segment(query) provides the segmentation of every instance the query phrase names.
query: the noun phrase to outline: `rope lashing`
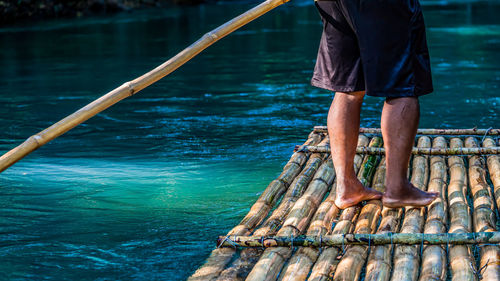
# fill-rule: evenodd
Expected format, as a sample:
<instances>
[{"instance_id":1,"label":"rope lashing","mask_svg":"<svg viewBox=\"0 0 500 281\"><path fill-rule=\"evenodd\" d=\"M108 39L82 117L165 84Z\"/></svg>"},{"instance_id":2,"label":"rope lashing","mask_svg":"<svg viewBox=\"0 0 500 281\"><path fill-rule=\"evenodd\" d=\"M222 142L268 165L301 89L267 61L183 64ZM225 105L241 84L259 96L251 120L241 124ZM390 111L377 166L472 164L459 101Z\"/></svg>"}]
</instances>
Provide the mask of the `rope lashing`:
<instances>
[{"instance_id":1,"label":"rope lashing","mask_svg":"<svg viewBox=\"0 0 500 281\"><path fill-rule=\"evenodd\" d=\"M342 234L342 255L346 254L345 253L345 247L344 242L345 238L345 234Z\"/></svg>"},{"instance_id":2,"label":"rope lashing","mask_svg":"<svg viewBox=\"0 0 500 281\"><path fill-rule=\"evenodd\" d=\"M339 234L315 236L307 236L303 235L297 236L232 236L231 237L223 236L219 237L218 241L218 245L226 246L253 247L293 247L297 246L316 247L322 247L341 246L344 252L347 245L392 245L396 244L407 245L420 245L422 250L424 245L478 245L476 244L500 246L500 232L476 232L474 233L439 233L435 234L423 233L395 233L373 234ZM272 240L272 243L264 243L268 240Z\"/></svg>"},{"instance_id":3,"label":"rope lashing","mask_svg":"<svg viewBox=\"0 0 500 281\"><path fill-rule=\"evenodd\" d=\"M238 245L234 242L235 240L235 238L232 239L234 240L229 239L229 235L228 235L224 237L224 239L220 243L218 242L217 248L224 247L224 246L227 247L226 242L230 244L229 245L233 247L234 248L236 248L240 245ZM237 236L233 236L235 237Z\"/></svg>"},{"instance_id":4,"label":"rope lashing","mask_svg":"<svg viewBox=\"0 0 500 281\"><path fill-rule=\"evenodd\" d=\"M488 134L493 128L494 127L488 127L490 128L486 129L486 131L482 138L481 143L483 143Z\"/></svg>"},{"instance_id":5,"label":"rope lashing","mask_svg":"<svg viewBox=\"0 0 500 281\"><path fill-rule=\"evenodd\" d=\"M449 156L476 155L493 155L500 154L500 149L499 145L494 147L473 147L469 148L465 147L453 148L429 148L413 147L412 154L417 155L445 155ZM318 146L314 145L297 145L294 150L297 152L324 153L331 153L331 148L327 145L322 145ZM385 154L385 148L371 147L356 147L356 154L381 155Z\"/></svg>"},{"instance_id":6,"label":"rope lashing","mask_svg":"<svg viewBox=\"0 0 500 281\"><path fill-rule=\"evenodd\" d=\"M422 240L421 238L420 252L420 256L424 255L423 254L424 242L424 233L421 234Z\"/></svg>"},{"instance_id":7,"label":"rope lashing","mask_svg":"<svg viewBox=\"0 0 500 281\"><path fill-rule=\"evenodd\" d=\"M418 135L443 135L464 136L475 135L479 136L486 135L500 135L500 129L489 128L487 129L472 128L468 129L446 129L426 128L418 129L417 132ZM371 134L381 134L381 128L360 128L358 133ZM327 133L327 126L314 126L314 132L319 133Z\"/></svg>"}]
</instances>

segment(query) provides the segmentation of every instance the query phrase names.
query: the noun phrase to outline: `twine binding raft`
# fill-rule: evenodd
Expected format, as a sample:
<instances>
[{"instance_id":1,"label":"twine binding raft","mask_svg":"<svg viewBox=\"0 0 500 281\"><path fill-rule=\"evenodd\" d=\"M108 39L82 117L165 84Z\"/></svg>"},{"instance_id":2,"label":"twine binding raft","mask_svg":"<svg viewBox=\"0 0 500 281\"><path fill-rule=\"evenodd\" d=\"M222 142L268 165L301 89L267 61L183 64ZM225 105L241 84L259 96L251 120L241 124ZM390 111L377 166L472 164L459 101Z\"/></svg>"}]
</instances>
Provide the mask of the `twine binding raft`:
<instances>
[{"instance_id":1,"label":"twine binding raft","mask_svg":"<svg viewBox=\"0 0 500 281\"><path fill-rule=\"evenodd\" d=\"M426 245L453 245L476 244L496 244L500 243L500 232L484 232L462 233L438 233L434 234L418 233L394 233L390 232L381 234L341 234L321 236L273 236L269 237L249 236L222 236L217 239L217 247L291 247L295 246L314 247L332 246L353 245L383 245L392 244L415 245L424 243Z\"/></svg>"},{"instance_id":2,"label":"twine binding raft","mask_svg":"<svg viewBox=\"0 0 500 281\"><path fill-rule=\"evenodd\" d=\"M302 147L321 147L324 151L301 149L295 151L279 176L269 184L240 223L219 239L218 245L200 268L193 273L189 280L412 280L424 281L429 280L500 280L500 234L497 223L500 200L500 156L498 152L498 129L461 129L457 130L423 129L419 133L408 171L412 184L423 190L440 192L440 196L426 208L384 208L379 200L373 200L342 210L335 207L336 175L327 149L329 141L324 127L315 127ZM385 190L385 162L380 129L362 129L358 141L358 153L355 157L355 170L361 182L381 192Z\"/></svg>"}]
</instances>

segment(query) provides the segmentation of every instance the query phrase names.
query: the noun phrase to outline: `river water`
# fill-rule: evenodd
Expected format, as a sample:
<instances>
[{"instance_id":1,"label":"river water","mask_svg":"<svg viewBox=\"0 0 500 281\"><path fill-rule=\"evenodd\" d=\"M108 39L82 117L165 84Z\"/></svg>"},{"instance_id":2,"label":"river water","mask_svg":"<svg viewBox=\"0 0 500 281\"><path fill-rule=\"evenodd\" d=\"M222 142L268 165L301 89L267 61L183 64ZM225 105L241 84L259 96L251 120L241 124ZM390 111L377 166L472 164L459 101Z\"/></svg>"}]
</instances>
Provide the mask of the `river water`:
<instances>
[{"instance_id":1,"label":"river water","mask_svg":"<svg viewBox=\"0 0 500 281\"><path fill-rule=\"evenodd\" d=\"M200 266L213 248L216 237L224 234L244 216L261 191L278 175L291 154L294 146L303 142L314 125L324 125L332 93L309 86L321 30L321 23L312 1L290 3L273 11L219 42L165 79L111 108L42 148L0 175L0 279L92 279L183 280ZM21 24L0 29L0 153L5 152L30 136L126 81L140 75L174 55L206 32L252 6L244 3L222 3L200 6L145 10L111 16ZM421 98L422 110L421 127L459 128L480 127L500 127L500 27L498 2L466 1L423 1L436 92ZM362 126L379 126L379 117L383 100L367 97L362 115Z\"/></svg>"}]
</instances>

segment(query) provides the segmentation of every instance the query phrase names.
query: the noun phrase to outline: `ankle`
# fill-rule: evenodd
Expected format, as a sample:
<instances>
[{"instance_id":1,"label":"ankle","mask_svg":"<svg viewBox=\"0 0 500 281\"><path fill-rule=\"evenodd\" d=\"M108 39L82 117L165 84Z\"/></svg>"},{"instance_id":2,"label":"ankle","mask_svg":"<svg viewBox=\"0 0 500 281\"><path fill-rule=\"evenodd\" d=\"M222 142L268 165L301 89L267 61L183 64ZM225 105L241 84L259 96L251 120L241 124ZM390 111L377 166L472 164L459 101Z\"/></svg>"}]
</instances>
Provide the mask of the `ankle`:
<instances>
[{"instance_id":1,"label":"ankle","mask_svg":"<svg viewBox=\"0 0 500 281\"><path fill-rule=\"evenodd\" d=\"M388 180L386 183L386 187L385 194L388 196L401 196L405 194L410 188L411 184L406 178L403 182L402 180L389 182Z\"/></svg>"},{"instance_id":2,"label":"ankle","mask_svg":"<svg viewBox=\"0 0 500 281\"><path fill-rule=\"evenodd\" d=\"M347 191L356 190L356 188L360 185L361 185L360 181L355 177L348 177L350 178L345 178L337 179L337 192L341 192L343 193Z\"/></svg>"},{"instance_id":3,"label":"ankle","mask_svg":"<svg viewBox=\"0 0 500 281\"><path fill-rule=\"evenodd\" d=\"M396 188L400 188L410 184L410 182L407 177L388 177L390 178L386 178L385 185L386 183L386 187L390 188L394 187Z\"/></svg>"}]
</instances>

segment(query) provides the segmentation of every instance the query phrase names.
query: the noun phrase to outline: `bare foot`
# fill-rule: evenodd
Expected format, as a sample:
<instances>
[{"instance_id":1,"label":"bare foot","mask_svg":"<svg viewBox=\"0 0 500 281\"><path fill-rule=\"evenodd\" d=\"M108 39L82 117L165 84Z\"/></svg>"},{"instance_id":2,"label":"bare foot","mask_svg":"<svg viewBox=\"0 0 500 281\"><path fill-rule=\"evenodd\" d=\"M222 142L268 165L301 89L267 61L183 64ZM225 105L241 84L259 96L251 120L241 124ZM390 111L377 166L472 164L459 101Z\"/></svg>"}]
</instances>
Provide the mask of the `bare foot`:
<instances>
[{"instance_id":1,"label":"bare foot","mask_svg":"<svg viewBox=\"0 0 500 281\"><path fill-rule=\"evenodd\" d=\"M440 194L436 192L425 192L413 186L410 182L406 181L403 186L399 186L395 188L390 188L389 184L382 198L382 202L385 207L393 208L406 207L404 206L421 207L426 206L433 202ZM395 192L391 190L396 190Z\"/></svg>"},{"instance_id":2,"label":"bare foot","mask_svg":"<svg viewBox=\"0 0 500 281\"><path fill-rule=\"evenodd\" d=\"M382 193L370 188L364 187L359 180L355 179L356 180L346 180L341 185L340 180L337 184L337 192L335 201L335 205L340 209L344 209L358 204L363 201L377 199L382 199Z\"/></svg>"}]
</instances>

